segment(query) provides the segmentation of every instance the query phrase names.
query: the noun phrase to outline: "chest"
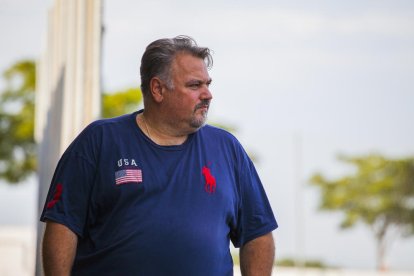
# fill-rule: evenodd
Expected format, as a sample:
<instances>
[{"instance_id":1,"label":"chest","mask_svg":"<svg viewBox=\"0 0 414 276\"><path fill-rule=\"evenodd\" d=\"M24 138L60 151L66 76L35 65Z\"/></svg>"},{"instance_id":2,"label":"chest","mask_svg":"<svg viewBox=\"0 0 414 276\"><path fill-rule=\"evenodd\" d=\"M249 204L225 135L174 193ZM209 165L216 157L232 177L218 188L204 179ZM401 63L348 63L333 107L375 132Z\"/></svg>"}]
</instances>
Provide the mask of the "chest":
<instances>
[{"instance_id":1,"label":"chest","mask_svg":"<svg viewBox=\"0 0 414 276\"><path fill-rule=\"evenodd\" d=\"M134 217L141 212L166 214L167 218L179 215L192 217L195 213L215 217L222 217L227 220L234 216L237 209L238 196L237 187L237 176L234 169L234 163L224 152L201 146L194 145L178 150L167 150L134 144L130 145L115 143L102 152L92 195L94 212L102 216L118 211L125 216Z\"/></svg>"}]
</instances>

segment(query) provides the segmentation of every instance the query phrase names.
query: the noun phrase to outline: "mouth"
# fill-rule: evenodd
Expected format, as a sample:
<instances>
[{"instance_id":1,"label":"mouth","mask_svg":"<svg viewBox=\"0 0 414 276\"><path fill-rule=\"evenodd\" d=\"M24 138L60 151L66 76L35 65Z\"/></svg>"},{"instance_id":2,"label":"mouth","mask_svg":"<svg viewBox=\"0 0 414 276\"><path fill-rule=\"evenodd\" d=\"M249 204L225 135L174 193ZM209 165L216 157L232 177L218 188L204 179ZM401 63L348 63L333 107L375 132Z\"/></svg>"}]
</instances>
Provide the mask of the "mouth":
<instances>
[{"instance_id":1,"label":"mouth","mask_svg":"<svg viewBox=\"0 0 414 276\"><path fill-rule=\"evenodd\" d=\"M197 105L196 104L195 111L199 109L203 110L204 111L208 111L209 107L209 104L207 103L201 103Z\"/></svg>"}]
</instances>

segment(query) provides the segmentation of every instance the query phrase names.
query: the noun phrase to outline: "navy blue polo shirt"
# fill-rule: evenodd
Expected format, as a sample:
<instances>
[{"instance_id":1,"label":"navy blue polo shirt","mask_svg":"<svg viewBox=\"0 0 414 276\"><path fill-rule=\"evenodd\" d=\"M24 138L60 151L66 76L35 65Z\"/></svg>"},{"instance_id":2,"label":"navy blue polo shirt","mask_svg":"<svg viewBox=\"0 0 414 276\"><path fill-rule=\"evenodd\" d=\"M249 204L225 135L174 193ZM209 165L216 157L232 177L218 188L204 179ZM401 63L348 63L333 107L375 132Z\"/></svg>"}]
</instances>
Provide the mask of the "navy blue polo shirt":
<instances>
[{"instance_id":1,"label":"navy blue polo shirt","mask_svg":"<svg viewBox=\"0 0 414 276\"><path fill-rule=\"evenodd\" d=\"M96 121L87 127L71 144L61 158L55 171L42 215L41 221L51 220L66 226L78 235L78 246L72 271L74 275L233 275L233 265L229 247L230 240L237 247L278 227L264 190L253 164L235 137L223 130L207 125L189 136L184 144L176 146L160 146L152 142L137 126L135 119L138 112L120 117Z\"/></svg>"}]
</instances>

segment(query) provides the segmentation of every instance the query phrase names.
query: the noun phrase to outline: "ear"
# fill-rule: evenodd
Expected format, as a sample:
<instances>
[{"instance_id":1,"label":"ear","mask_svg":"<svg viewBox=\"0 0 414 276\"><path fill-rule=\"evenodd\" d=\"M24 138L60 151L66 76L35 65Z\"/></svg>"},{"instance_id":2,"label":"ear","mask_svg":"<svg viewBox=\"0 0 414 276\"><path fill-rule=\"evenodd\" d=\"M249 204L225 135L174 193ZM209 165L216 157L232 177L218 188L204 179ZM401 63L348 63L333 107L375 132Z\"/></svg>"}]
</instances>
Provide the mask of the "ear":
<instances>
[{"instance_id":1,"label":"ear","mask_svg":"<svg viewBox=\"0 0 414 276\"><path fill-rule=\"evenodd\" d=\"M151 95L154 101L158 103L162 102L163 98L163 87L162 82L159 78L155 77L151 79L150 84L150 89Z\"/></svg>"}]
</instances>

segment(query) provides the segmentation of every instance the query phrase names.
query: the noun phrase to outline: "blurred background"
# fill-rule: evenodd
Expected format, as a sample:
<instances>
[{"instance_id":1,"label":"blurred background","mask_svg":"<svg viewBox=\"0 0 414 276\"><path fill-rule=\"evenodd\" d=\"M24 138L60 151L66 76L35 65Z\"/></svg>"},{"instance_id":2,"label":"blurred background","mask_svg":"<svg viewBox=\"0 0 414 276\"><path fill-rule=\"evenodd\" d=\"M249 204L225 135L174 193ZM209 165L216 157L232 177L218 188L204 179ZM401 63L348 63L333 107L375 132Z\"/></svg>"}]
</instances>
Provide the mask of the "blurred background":
<instances>
[{"instance_id":1,"label":"blurred background","mask_svg":"<svg viewBox=\"0 0 414 276\"><path fill-rule=\"evenodd\" d=\"M366 270L414 271L414 180L413 176L414 138L414 2L409 0L289 1L225 1L211 0L207 2L179 0L175 1L157 0L152 1L104 0L102 14L101 90L107 97L133 90L138 94L140 59L147 45L155 39L183 34L191 36L201 45L213 49L214 66L211 70L213 99L208 121L230 128L254 159L279 224L275 234L277 245L277 258L280 264ZM45 54L47 34L47 15L54 1L0 0L0 71L5 73L0 80L1 116L22 112L22 104L5 103L10 100L10 88L20 87L23 82L6 77L11 68L17 68L17 77L24 77L17 65L25 64L30 68ZM37 215L38 178L28 165L28 175L13 183L4 172L14 155L6 156L5 149L0 148L1 155L0 210L0 267L6 265L3 256L22 253L23 270L30 270L34 265L34 250ZM383 263L379 264L377 243L380 229L387 229ZM0 147L10 147L8 125L2 121ZM133 99L136 109L142 106L139 97Z\"/></svg>"}]
</instances>

